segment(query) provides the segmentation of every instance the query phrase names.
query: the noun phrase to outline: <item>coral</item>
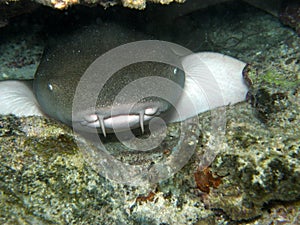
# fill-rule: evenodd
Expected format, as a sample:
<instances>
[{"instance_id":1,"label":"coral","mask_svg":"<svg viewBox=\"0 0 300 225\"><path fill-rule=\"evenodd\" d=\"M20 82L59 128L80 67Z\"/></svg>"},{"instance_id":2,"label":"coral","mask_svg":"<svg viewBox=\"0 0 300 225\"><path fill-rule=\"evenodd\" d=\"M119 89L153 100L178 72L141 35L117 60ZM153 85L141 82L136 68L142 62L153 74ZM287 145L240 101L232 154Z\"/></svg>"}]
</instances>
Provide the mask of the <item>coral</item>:
<instances>
[{"instance_id":1,"label":"coral","mask_svg":"<svg viewBox=\"0 0 300 225\"><path fill-rule=\"evenodd\" d=\"M217 188L221 183L221 177L215 176L215 178L212 174L212 173L209 168L205 168L201 170L199 169L194 173L195 181L197 186L201 191L207 193L208 195L210 191L210 187L215 188Z\"/></svg>"},{"instance_id":2,"label":"coral","mask_svg":"<svg viewBox=\"0 0 300 225\"><path fill-rule=\"evenodd\" d=\"M83 5L101 5L106 8L112 6L119 4L121 4L125 7L142 10L141 9L146 9L146 4L147 2L151 2L161 4L169 4L173 2L182 3L186 0L35 0L35 3L38 3L44 5L49 6L56 9L62 10L74 5L82 4ZM37 6L38 5L27 1L15 0L4 1L7 3L6 9L7 8L14 9L11 7L15 5L18 6L13 8L21 8L23 9L17 11L19 12L12 15L16 15L22 13L26 8L26 11L29 11L31 5ZM10 17L6 16L6 17L2 19L7 19ZM0 10L1 12L1 8L0 6ZM7 12L8 10L4 11ZM1 5L1 0L0 3ZM22 5L23 7L20 6Z\"/></svg>"},{"instance_id":3,"label":"coral","mask_svg":"<svg viewBox=\"0 0 300 225\"><path fill-rule=\"evenodd\" d=\"M151 191L147 196L139 196L136 198L136 202L140 203L142 202L153 201L155 197L155 193Z\"/></svg>"}]
</instances>

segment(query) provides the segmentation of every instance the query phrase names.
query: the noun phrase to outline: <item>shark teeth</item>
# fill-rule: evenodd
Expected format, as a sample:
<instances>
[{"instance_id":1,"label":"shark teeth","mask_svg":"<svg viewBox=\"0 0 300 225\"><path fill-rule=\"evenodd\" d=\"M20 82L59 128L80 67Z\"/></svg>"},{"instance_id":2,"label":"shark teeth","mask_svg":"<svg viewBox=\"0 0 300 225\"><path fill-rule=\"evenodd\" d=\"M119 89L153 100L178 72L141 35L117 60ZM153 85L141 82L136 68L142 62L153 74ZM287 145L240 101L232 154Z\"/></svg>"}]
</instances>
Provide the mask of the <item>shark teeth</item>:
<instances>
[{"instance_id":1,"label":"shark teeth","mask_svg":"<svg viewBox=\"0 0 300 225\"><path fill-rule=\"evenodd\" d=\"M102 132L104 136L105 138L106 136L106 134L104 122L104 118L100 116L96 116L98 117L99 124Z\"/></svg>"},{"instance_id":2,"label":"shark teeth","mask_svg":"<svg viewBox=\"0 0 300 225\"><path fill-rule=\"evenodd\" d=\"M120 131L124 131L134 127L140 127L142 134L144 134L145 130L145 121L147 121L156 116L158 109L159 108L155 107L150 108L150 107L143 110L142 110L136 114L131 114L117 115L109 117L103 117L105 116L97 113L86 115L80 123L82 126L92 128L99 128L104 136L105 137L106 137L108 132L109 134L113 129L113 132Z\"/></svg>"}]
</instances>

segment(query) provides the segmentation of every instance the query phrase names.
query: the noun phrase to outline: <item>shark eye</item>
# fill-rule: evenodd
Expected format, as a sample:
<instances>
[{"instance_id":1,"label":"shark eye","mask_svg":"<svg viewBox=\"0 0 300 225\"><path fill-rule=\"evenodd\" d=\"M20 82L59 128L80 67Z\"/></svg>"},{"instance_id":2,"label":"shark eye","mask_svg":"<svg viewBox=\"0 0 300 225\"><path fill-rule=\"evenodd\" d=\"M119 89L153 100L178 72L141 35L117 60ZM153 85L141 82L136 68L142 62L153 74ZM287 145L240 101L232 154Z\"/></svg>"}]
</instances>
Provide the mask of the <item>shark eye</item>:
<instances>
[{"instance_id":1,"label":"shark eye","mask_svg":"<svg viewBox=\"0 0 300 225\"><path fill-rule=\"evenodd\" d=\"M53 91L53 87L51 83L47 83L49 84L47 85L49 90L52 91Z\"/></svg>"}]
</instances>

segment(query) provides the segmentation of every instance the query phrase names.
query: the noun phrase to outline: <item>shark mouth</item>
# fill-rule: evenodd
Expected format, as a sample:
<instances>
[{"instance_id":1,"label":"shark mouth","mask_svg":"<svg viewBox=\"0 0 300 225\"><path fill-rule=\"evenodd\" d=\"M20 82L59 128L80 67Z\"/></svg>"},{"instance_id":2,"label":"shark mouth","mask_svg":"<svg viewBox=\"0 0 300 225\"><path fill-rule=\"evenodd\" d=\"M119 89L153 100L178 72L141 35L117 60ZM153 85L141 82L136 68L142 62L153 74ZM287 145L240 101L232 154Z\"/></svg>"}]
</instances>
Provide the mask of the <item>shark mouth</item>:
<instances>
[{"instance_id":1,"label":"shark mouth","mask_svg":"<svg viewBox=\"0 0 300 225\"><path fill-rule=\"evenodd\" d=\"M144 125L152 118L157 117L160 113L158 106L152 108L148 108L141 110L137 113L127 114L118 114L114 115L106 116L96 113L89 114L84 116L83 119L79 122L81 126L88 128L99 128L103 135L106 137L107 133L124 131L133 128L140 127L143 134L144 132Z\"/></svg>"}]
</instances>

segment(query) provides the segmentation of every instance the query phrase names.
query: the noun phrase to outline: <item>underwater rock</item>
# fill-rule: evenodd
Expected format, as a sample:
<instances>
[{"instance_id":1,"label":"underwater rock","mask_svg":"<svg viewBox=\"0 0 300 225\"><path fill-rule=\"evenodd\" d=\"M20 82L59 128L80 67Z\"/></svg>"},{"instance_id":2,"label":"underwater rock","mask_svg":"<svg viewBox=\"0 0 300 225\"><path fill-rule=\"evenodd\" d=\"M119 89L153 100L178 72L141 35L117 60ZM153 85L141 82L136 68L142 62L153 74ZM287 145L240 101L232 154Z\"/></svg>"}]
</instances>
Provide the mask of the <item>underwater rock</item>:
<instances>
[{"instance_id":1,"label":"underwater rock","mask_svg":"<svg viewBox=\"0 0 300 225\"><path fill-rule=\"evenodd\" d=\"M257 117L264 123L270 123L274 122L277 118L277 113L283 112L288 109L291 104L292 104L290 100L292 96L296 96L292 98L292 99L297 98L297 89L300 85L300 81L296 76L292 76L288 77L284 74L280 74L279 72L275 71L267 71L263 74L259 74L253 66L249 65L244 69L244 76L248 81L250 89L248 93L248 98L254 108ZM252 81L255 80L255 83Z\"/></svg>"},{"instance_id":2,"label":"underwater rock","mask_svg":"<svg viewBox=\"0 0 300 225\"><path fill-rule=\"evenodd\" d=\"M1 116L0 123L0 220L3 224L140 224L236 224L244 222L248 224L299 224L299 185L300 113L299 76L300 40L294 32L280 25L269 15L250 10L247 14L234 13L234 17L238 16L239 20L233 25L226 20L205 21L201 28L205 27L207 39L203 40L204 50L210 49L229 54L253 64L249 71L249 78L252 84L250 91L257 104L243 103L225 108L227 118L225 140L219 147L220 152L210 167L213 177L221 177L221 183L216 189L211 185L209 195L197 189L194 174L197 170L203 154L210 149L211 125L211 111L199 116L201 132L195 154L186 166L172 177L150 188L119 185L103 178L85 160L75 141L75 137L70 128L49 119L36 117L18 118L11 116ZM170 155L170 147L175 142L180 130L177 124L173 124L168 127L169 137L159 151L147 158L141 158L142 154L130 154L115 142L111 144L114 153L119 153L118 158L134 163L148 163L151 167L151 159L158 160ZM239 33L245 34L237 44L227 46L225 41ZM284 93L286 97L275 101L268 97L278 93ZM263 122L258 115L258 107L267 113ZM198 24L193 23L192 29ZM253 27L259 31L254 32Z\"/></svg>"},{"instance_id":3,"label":"underwater rock","mask_svg":"<svg viewBox=\"0 0 300 225\"><path fill-rule=\"evenodd\" d=\"M218 148L222 149L212 164L211 169L215 177L221 177L221 182L217 188L211 186L208 194L197 190L194 175L204 151L209 151L211 134L210 130L212 114L208 112L200 115L202 133L199 138L195 156L186 166L173 177L163 181L152 187L131 187L114 183L100 176L85 159L86 155L77 147L76 137L68 127L49 119L36 117L18 118L11 116L1 117L0 124L0 161L1 219L13 223L20 224L20 221L31 222L35 221L40 224L59 223L77 223L90 224L146 222L152 224L166 223L193 224L201 218L210 221L217 221L211 210L219 210L232 220L236 221L256 218L264 213L262 209L264 205L275 200L290 201L300 198L299 151L300 145L299 138L300 104L299 87L295 86L287 95L289 103L288 108L278 111L270 112L269 116L273 118L267 125L260 122L253 114L253 106L247 103L227 107L226 142ZM137 164L150 164L169 155L179 130L178 124L172 124L169 128L169 135L160 149L150 154L137 153L125 151L119 143L112 143L110 148L118 159ZM267 89L266 85L254 76L252 80L253 86ZM257 73L249 70L250 75Z\"/></svg>"},{"instance_id":4,"label":"underwater rock","mask_svg":"<svg viewBox=\"0 0 300 225\"><path fill-rule=\"evenodd\" d=\"M221 146L222 150L211 166L213 173L221 177L222 183L216 188L211 187L209 195L196 189L194 174L204 151L210 148L209 140L211 136L210 129L211 113L205 113L200 115L202 135L200 136L195 156L185 167L174 176L151 187L131 187L114 183L100 176L86 160L86 156L78 147L71 129L46 118L31 117L25 118L18 118L11 116L1 117L0 124L1 144L0 161L1 219L12 223L37 221L41 224L58 223L81 223L85 224L98 223L128 223L146 221L153 224L158 224L163 222L171 224L176 222L183 224L187 221L193 225L200 218L214 218L211 209L220 210L232 220L252 219L262 214L262 206L272 200L288 201L296 199L300 196L299 165L299 96L299 91L297 98L290 99L291 103L286 112L276 116L281 119L286 118L281 124L271 125L266 129L264 125L252 115L250 104L244 103L227 109L226 143ZM150 164L168 156L176 134L179 127L173 123L169 128L169 135L161 148L150 154L137 153L125 151L118 142L110 144L113 152L119 160L125 160L136 165L143 164ZM150 196L151 191L156 194L148 201L138 201L138 196ZM286 133L282 137L282 129Z\"/></svg>"},{"instance_id":5,"label":"underwater rock","mask_svg":"<svg viewBox=\"0 0 300 225\"><path fill-rule=\"evenodd\" d=\"M6 26L8 23L9 19L18 16L22 14L29 13L37 9L38 5L39 4L29 1L12 1L9 3L0 1L0 28Z\"/></svg>"},{"instance_id":6,"label":"underwater rock","mask_svg":"<svg viewBox=\"0 0 300 225\"><path fill-rule=\"evenodd\" d=\"M146 8L146 3L153 3L165 5L170 5L173 16L170 17L177 17L206 7L224 2L231 1L229 0L212 0L208 1L204 0L199 0L195 1L191 0L188 1L184 0L92 0L94 1L86 0L36 0L32 2L19 0L9 0L4 2L0 1L0 13L1 11L0 21L2 21L2 26L4 26L7 20L11 17L16 16L20 14L32 11L37 8L38 4L49 6L53 8L61 10L69 7L73 5L86 5L93 6L100 5L106 8L117 5L121 5L125 7L141 10ZM278 11L283 0L269 0L265 1L253 0L242 0L250 4L276 16L278 15ZM161 14L161 9L158 8L158 16L163 18L167 16ZM185 3L178 5L169 3Z\"/></svg>"},{"instance_id":7,"label":"underwater rock","mask_svg":"<svg viewBox=\"0 0 300 225\"><path fill-rule=\"evenodd\" d=\"M279 15L279 18L282 23L291 27L296 30L299 36L300 34L300 2L296 0L287 0L289 1L285 1L282 7L281 11Z\"/></svg>"},{"instance_id":8,"label":"underwater rock","mask_svg":"<svg viewBox=\"0 0 300 225\"><path fill-rule=\"evenodd\" d=\"M218 155L212 166L213 171L219 176L223 176L221 185L205 200L206 204L213 208L222 209L232 220L253 219L262 214L261 208L271 200L288 201L299 199L300 193L299 169L300 129L296 124L300 118L300 85L299 80L295 74L288 77L287 74L281 74L277 71L268 72L261 74L252 66L248 66L244 72L250 83L249 100L253 108L254 115L259 119L257 120L251 116L251 111L246 110L249 106L236 105L236 111L227 110L227 115L230 119L227 122L226 131L227 147L226 151Z\"/></svg>"},{"instance_id":9,"label":"underwater rock","mask_svg":"<svg viewBox=\"0 0 300 225\"><path fill-rule=\"evenodd\" d=\"M125 7L142 10L146 7L146 2L152 3L165 4L169 4L173 2L182 3L186 1L184 0L92 0L94 1L86 0L35 0L35 2L44 5L49 6L56 9L65 9L69 7L69 6L81 4L84 5L92 5L90 6L100 5L104 7L105 8L116 5L120 5L121 4ZM10 1L5 1L5 4L10 5L10 6L14 4L20 5L21 4L26 4L24 5L32 4L27 1L23 1L21 0L17 1L13 0L8 0ZM0 4L2 3L0 0Z\"/></svg>"}]
</instances>

